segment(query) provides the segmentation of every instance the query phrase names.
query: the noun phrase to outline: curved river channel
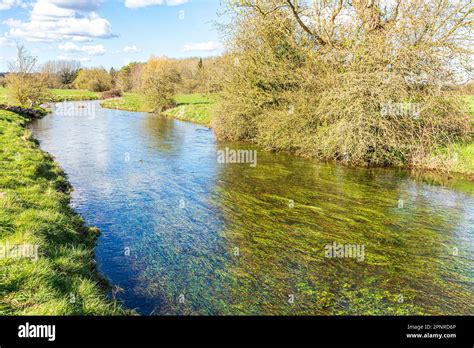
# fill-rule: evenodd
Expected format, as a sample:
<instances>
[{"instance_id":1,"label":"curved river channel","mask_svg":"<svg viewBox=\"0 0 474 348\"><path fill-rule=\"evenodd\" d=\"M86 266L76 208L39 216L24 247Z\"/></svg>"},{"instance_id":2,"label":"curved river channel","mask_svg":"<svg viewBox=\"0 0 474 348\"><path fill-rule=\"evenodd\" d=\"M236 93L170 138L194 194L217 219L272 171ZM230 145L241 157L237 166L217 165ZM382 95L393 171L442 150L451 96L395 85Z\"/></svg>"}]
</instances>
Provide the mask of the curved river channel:
<instances>
[{"instance_id":1,"label":"curved river channel","mask_svg":"<svg viewBox=\"0 0 474 348\"><path fill-rule=\"evenodd\" d=\"M52 154L66 173L73 187L72 202L74 209L90 224L102 230L95 250L99 271L114 285L123 289L118 296L126 306L146 315L339 315L474 314L474 183L457 179L442 183L416 178L403 170L348 168L340 165L319 163L288 155L267 152L247 144L218 142L211 130L199 125L166 118L158 115L100 108L98 102L57 103L53 113L31 124L30 128L42 149ZM232 150L251 150L246 154L257 156L249 163L232 163Z\"/></svg>"}]
</instances>

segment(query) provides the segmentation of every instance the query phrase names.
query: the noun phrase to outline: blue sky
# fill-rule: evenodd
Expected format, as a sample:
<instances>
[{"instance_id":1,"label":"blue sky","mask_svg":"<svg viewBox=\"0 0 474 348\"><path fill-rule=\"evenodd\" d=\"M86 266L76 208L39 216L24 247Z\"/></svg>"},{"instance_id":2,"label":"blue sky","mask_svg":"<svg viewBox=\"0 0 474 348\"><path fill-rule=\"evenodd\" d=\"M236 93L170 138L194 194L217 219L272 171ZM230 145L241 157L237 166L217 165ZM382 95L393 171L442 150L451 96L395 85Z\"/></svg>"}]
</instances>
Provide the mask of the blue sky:
<instances>
[{"instance_id":1,"label":"blue sky","mask_svg":"<svg viewBox=\"0 0 474 348\"><path fill-rule=\"evenodd\" d=\"M7 71L7 63L15 54L15 42L24 44L31 54L38 57L39 63L54 59L73 59L80 60L83 66L101 66L118 68L131 61L145 61L152 55L174 57L208 56L221 54L223 49L215 22L224 22L225 18L218 14L223 11L218 0L0 0L0 71Z\"/></svg>"}]
</instances>

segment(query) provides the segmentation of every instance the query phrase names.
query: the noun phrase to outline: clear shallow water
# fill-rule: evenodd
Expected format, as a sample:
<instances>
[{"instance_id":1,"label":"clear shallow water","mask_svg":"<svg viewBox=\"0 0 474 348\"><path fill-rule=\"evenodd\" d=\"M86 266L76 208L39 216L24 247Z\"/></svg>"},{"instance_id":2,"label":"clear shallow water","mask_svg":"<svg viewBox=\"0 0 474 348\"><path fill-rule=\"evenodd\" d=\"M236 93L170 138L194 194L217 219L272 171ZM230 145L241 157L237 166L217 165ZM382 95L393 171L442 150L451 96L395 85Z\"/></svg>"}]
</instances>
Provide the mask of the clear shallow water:
<instances>
[{"instance_id":1,"label":"clear shallow water","mask_svg":"<svg viewBox=\"0 0 474 348\"><path fill-rule=\"evenodd\" d=\"M288 155L258 151L256 168L243 164L218 164L216 151L227 147L234 149L255 149L248 145L216 142L213 132L204 127L155 115L100 108L96 102L69 103L75 112L57 112L33 123L30 128L44 150L52 154L67 174L73 188L73 206L89 224L99 227L102 233L97 243L96 256L100 272L123 291L118 296L128 308L136 308L141 314L199 314L210 315L243 314L286 315L309 314L319 315L404 314L474 314L474 183L451 180L446 187L419 181L399 170L345 168L334 164L321 164ZM334 243L364 246L363 258L327 258L325 246ZM94 118L84 114L78 105L96 108Z\"/></svg>"}]
</instances>

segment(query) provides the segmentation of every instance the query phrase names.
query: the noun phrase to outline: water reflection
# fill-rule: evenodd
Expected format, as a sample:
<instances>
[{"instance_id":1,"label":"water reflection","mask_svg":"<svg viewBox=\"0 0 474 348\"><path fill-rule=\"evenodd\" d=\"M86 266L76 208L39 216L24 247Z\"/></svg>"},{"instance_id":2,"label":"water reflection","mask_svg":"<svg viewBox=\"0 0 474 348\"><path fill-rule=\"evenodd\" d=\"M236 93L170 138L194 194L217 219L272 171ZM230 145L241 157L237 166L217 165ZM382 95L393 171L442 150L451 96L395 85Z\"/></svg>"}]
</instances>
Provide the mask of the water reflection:
<instances>
[{"instance_id":1,"label":"water reflection","mask_svg":"<svg viewBox=\"0 0 474 348\"><path fill-rule=\"evenodd\" d=\"M97 248L97 259L100 269L112 282L126 290L121 295L127 306L146 314L324 314L474 314L474 230L474 199L471 182L453 181L457 189L417 181L400 170L354 169L328 164L318 164L291 156L259 151L256 169L244 164L218 164L217 150L226 148L255 149L247 144L217 143L210 129L153 115L98 108L93 119L63 115L48 116L31 126L43 149L55 156L74 186L73 205L89 224L98 226L102 232ZM325 245L333 243L364 245L364 260L325 257Z\"/></svg>"}]
</instances>

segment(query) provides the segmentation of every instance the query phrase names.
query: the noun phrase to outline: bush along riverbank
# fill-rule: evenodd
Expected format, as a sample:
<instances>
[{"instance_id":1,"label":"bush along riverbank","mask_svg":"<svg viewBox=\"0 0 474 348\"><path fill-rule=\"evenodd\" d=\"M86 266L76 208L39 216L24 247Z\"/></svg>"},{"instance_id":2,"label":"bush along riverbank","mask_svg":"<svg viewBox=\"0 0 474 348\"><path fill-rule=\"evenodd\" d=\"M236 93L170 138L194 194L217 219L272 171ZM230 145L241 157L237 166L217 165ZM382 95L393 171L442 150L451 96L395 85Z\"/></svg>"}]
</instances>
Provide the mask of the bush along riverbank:
<instances>
[{"instance_id":1,"label":"bush along riverbank","mask_svg":"<svg viewBox=\"0 0 474 348\"><path fill-rule=\"evenodd\" d=\"M94 258L94 246L99 233L97 229L87 227L81 217L70 208L70 186L67 181L65 175L49 155L41 151L25 126L29 119L41 116L36 112L18 109L0 110L0 298L0 315L117 315L126 313L117 303L106 298L107 284L97 273Z\"/></svg>"},{"instance_id":2,"label":"bush along riverbank","mask_svg":"<svg viewBox=\"0 0 474 348\"><path fill-rule=\"evenodd\" d=\"M474 180L474 142L471 141L459 142L448 147L439 147L430 154L419 161L404 166L410 168L441 173L457 173L461 174L470 180ZM220 105L216 102L217 96L201 94L183 94L175 97L175 106L162 112L163 115L182 120L196 123L211 127L212 112ZM109 99L100 103L102 107L129 111L148 112L152 110L147 106L145 97L137 93L125 93L121 98ZM474 96L468 96L460 99L467 104L470 111L471 122L474 124ZM280 149L280 150L307 157L312 157L289 149Z\"/></svg>"}]
</instances>

